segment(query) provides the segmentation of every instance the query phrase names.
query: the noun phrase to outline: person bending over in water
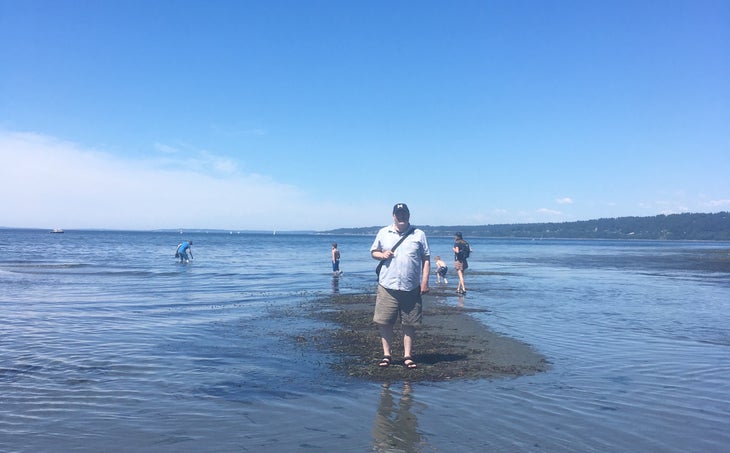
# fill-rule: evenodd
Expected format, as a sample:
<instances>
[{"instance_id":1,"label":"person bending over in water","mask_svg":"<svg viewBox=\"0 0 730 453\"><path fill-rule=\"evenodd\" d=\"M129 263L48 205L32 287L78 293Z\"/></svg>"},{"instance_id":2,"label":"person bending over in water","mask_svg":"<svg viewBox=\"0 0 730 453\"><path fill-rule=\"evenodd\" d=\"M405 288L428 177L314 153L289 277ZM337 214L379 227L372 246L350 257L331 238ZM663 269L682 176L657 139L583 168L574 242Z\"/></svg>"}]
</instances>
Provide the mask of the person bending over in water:
<instances>
[{"instance_id":1,"label":"person bending over in water","mask_svg":"<svg viewBox=\"0 0 730 453\"><path fill-rule=\"evenodd\" d=\"M177 250L175 255L179 260L180 263L189 263L190 260L193 259L193 255L191 246L193 245L193 240L184 241L178 245ZM188 258L188 251L191 254Z\"/></svg>"},{"instance_id":2,"label":"person bending over in water","mask_svg":"<svg viewBox=\"0 0 730 453\"><path fill-rule=\"evenodd\" d=\"M437 277L437 283L441 283L442 279L445 284L449 284L446 276L448 269L445 263L440 256L436 256L435 261L437 269L436 273Z\"/></svg>"}]
</instances>

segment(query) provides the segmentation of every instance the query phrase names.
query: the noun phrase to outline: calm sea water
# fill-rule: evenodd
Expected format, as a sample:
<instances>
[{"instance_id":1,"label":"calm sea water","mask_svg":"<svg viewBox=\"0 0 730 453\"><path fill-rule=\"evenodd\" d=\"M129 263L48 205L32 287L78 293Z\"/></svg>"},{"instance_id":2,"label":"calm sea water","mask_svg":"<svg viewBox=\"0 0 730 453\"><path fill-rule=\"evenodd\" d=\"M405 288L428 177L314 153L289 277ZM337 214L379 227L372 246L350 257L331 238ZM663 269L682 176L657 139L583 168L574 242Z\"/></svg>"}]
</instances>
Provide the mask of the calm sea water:
<instances>
[{"instance_id":1,"label":"calm sea water","mask_svg":"<svg viewBox=\"0 0 730 453\"><path fill-rule=\"evenodd\" d=\"M297 316L300 305L329 294L374 291L373 264L368 252L372 237L297 235L194 234L69 231L62 235L40 231L0 230L0 451L412 451L729 451L730 441L730 243L487 240L473 239L465 305L489 310L475 316L492 329L530 344L553 364L549 372L513 379L379 385L338 376L327 367L332 357L297 347L291 337L318 326L305 316ZM174 247L183 237L194 239L194 262L187 266L174 263ZM345 275L337 281L330 276L330 242L339 242ZM451 263L451 238L431 238L431 249ZM457 304L455 297L440 297L440 303ZM455 288L456 276L449 274L450 287Z\"/></svg>"}]
</instances>

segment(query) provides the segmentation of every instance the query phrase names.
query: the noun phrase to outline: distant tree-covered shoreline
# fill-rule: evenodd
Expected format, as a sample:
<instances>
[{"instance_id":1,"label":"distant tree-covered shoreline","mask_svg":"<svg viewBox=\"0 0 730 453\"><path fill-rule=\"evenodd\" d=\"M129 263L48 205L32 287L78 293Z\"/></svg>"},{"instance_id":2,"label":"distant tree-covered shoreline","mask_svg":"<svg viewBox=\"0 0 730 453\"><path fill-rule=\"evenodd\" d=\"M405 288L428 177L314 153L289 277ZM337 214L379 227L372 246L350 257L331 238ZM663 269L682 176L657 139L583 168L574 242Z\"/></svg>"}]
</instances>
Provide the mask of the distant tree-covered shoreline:
<instances>
[{"instance_id":1,"label":"distant tree-covered shoreline","mask_svg":"<svg viewBox=\"0 0 730 453\"><path fill-rule=\"evenodd\" d=\"M594 220L554 223L503 224L491 225L465 225L443 226L417 225L429 235L438 236L450 236L456 231L461 231L465 237L586 239L701 240L730 240L730 212L721 212L717 213L689 213L640 217L603 218ZM332 234L353 234L374 235L381 226L355 228L344 228L327 231Z\"/></svg>"}]
</instances>

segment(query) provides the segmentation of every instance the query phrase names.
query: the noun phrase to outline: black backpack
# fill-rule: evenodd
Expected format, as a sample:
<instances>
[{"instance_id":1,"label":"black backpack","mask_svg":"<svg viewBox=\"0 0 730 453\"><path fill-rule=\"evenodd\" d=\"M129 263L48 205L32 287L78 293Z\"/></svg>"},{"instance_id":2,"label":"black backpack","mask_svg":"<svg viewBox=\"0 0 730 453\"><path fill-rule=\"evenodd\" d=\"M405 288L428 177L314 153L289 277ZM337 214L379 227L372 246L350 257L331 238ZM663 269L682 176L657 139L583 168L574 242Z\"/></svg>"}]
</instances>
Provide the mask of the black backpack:
<instances>
[{"instance_id":1,"label":"black backpack","mask_svg":"<svg viewBox=\"0 0 730 453\"><path fill-rule=\"evenodd\" d=\"M462 246L460 247L461 255L464 259L469 258L471 250L469 245L468 242L464 241Z\"/></svg>"}]
</instances>

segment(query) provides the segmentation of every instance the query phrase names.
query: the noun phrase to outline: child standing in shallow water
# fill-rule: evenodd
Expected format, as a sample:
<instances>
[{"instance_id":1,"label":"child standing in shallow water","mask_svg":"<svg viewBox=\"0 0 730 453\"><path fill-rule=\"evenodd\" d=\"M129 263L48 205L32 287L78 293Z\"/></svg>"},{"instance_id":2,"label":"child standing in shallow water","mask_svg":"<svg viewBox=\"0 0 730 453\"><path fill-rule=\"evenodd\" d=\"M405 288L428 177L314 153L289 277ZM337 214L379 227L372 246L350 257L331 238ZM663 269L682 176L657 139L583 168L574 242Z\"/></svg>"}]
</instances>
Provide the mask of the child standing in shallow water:
<instances>
[{"instance_id":1,"label":"child standing in shallow water","mask_svg":"<svg viewBox=\"0 0 730 453\"><path fill-rule=\"evenodd\" d=\"M340 253L337 247L337 243L332 243L332 253L331 251L332 265L333 274L335 277L340 276L341 272L339 268L340 257Z\"/></svg>"},{"instance_id":2,"label":"child standing in shallow water","mask_svg":"<svg viewBox=\"0 0 730 453\"><path fill-rule=\"evenodd\" d=\"M448 269L444 261L442 261L440 256L436 256L435 259L437 270L436 269L437 279L437 283L440 284L442 279L445 284L448 284L448 280L446 278L447 271Z\"/></svg>"}]
</instances>

